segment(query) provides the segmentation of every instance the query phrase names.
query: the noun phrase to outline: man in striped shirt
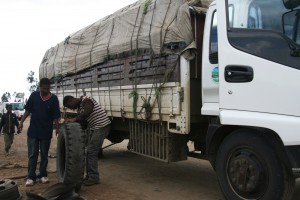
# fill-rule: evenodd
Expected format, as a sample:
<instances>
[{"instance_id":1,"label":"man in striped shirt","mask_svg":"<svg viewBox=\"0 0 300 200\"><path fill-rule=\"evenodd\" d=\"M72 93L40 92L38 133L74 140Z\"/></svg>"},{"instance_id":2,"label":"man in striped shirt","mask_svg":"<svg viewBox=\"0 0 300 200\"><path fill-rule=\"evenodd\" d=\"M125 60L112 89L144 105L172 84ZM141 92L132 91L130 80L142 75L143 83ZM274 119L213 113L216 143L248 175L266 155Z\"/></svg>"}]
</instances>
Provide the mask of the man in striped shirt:
<instances>
[{"instance_id":1,"label":"man in striped shirt","mask_svg":"<svg viewBox=\"0 0 300 200\"><path fill-rule=\"evenodd\" d=\"M102 146L104 140L109 133L110 129L110 124L111 122L106 113L100 106L93 98L87 96L83 96L79 98L75 98L72 96L65 96L63 100L63 105L70 109L77 109L78 114L75 118L67 119L66 118L66 122L81 122L85 120L88 122L88 126L91 131L91 136L89 136L89 140L87 148L86 176L83 182L84 185L88 186L96 184L99 184L100 180L98 169L98 154Z\"/></svg>"}]
</instances>

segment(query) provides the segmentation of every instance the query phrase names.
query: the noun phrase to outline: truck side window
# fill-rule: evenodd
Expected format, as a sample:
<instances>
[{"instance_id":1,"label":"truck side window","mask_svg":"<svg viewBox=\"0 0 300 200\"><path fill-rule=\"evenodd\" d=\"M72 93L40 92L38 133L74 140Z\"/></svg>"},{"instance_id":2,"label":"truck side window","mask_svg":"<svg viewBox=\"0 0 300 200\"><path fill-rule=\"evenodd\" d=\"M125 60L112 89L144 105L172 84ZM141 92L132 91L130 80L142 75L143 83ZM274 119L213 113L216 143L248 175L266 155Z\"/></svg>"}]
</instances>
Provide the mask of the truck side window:
<instances>
[{"instance_id":1,"label":"truck side window","mask_svg":"<svg viewBox=\"0 0 300 200\"><path fill-rule=\"evenodd\" d=\"M217 12L215 11L212 18L212 22L210 36L210 50L209 59L212 64L217 64L218 62L218 46L217 23Z\"/></svg>"},{"instance_id":2,"label":"truck side window","mask_svg":"<svg viewBox=\"0 0 300 200\"><path fill-rule=\"evenodd\" d=\"M247 27L249 28L256 29L262 29L261 15L261 11L260 8L254 5L251 5L249 8L249 10L248 15L249 13L248 19L248 23Z\"/></svg>"},{"instance_id":3,"label":"truck side window","mask_svg":"<svg viewBox=\"0 0 300 200\"><path fill-rule=\"evenodd\" d=\"M235 48L239 50L267 60L293 68L300 69L299 60L300 55L299 50L299 30L300 8L299 0L288 0L284 1L280 0L227 0L227 34L229 43ZM287 3L288 1L292 5L297 6L292 9L285 7L284 3Z\"/></svg>"}]
</instances>

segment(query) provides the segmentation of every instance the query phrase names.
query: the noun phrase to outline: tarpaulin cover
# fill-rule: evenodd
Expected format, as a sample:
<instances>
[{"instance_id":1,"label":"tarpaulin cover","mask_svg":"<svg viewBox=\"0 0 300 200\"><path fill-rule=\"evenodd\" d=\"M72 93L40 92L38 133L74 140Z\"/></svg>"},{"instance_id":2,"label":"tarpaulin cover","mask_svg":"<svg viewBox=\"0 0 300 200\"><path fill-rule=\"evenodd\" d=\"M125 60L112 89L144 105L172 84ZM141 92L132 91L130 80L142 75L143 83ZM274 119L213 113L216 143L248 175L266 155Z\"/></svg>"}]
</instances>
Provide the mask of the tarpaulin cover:
<instances>
[{"instance_id":1,"label":"tarpaulin cover","mask_svg":"<svg viewBox=\"0 0 300 200\"><path fill-rule=\"evenodd\" d=\"M134 55L135 50L141 50L146 49L150 50L153 55L168 54L182 54L188 59L194 58L191 49L195 49L194 41L190 19L189 6L197 7L198 12L205 12L212 0L139 0L92 24L70 35L63 41L47 50L45 54L39 69L39 78L45 77L50 78L71 73L76 73L95 65L106 61L113 56L130 52Z\"/></svg>"}]
</instances>

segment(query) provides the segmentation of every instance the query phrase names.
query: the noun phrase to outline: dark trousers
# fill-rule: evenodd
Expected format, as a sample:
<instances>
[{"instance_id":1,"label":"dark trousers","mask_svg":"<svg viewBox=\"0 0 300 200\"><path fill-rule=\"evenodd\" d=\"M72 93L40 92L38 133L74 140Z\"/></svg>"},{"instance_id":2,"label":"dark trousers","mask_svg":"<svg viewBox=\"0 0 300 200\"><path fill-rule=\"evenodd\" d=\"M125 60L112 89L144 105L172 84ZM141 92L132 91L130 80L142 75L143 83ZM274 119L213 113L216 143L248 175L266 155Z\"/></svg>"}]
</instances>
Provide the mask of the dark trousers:
<instances>
[{"instance_id":1,"label":"dark trousers","mask_svg":"<svg viewBox=\"0 0 300 200\"><path fill-rule=\"evenodd\" d=\"M106 138L109 133L110 129L110 125L108 125L104 127L99 129L93 130L90 131L89 139L87 147L86 164L86 175L88 179L98 181L100 178L98 170L98 154L105 138Z\"/></svg>"},{"instance_id":2,"label":"dark trousers","mask_svg":"<svg viewBox=\"0 0 300 200\"><path fill-rule=\"evenodd\" d=\"M28 155L28 175L27 177L35 181L37 179L35 178L47 177L47 176L48 154L51 142L51 138L50 140L41 140L34 138L27 137ZM40 152L41 159L39 169L39 174L40 175L36 176L36 170L38 157L39 155L39 150Z\"/></svg>"},{"instance_id":3,"label":"dark trousers","mask_svg":"<svg viewBox=\"0 0 300 200\"><path fill-rule=\"evenodd\" d=\"M14 137L14 133L3 133L4 137L5 147L5 152L8 153L10 149L12 144L13 144Z\"/></svg>"}]
</instances>

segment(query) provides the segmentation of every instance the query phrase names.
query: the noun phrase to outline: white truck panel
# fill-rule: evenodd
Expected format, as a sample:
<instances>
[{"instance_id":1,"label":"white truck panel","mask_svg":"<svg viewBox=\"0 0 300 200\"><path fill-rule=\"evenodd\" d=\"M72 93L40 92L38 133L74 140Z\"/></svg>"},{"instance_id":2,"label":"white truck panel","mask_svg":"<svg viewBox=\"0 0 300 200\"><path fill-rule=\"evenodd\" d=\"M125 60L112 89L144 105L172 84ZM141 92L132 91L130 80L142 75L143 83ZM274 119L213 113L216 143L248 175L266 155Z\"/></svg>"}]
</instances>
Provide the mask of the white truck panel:
<instances>
[{"instance_id":1,"label":"white truck panel","mask_svg":"<svg viewBox=\"0 0 300 200\"><path fill-rule=\"evenodd\" d=\"M300 127L300 117L281 115L267 113L251 112L247 111L229 110L222 110L220 113L220 118L221 124L228 125L238 125L256 127L261 127L270 129L277 133L280 137L285 145L299 145L300 143L299 133Z\"/></svg>"}]
</instances>

